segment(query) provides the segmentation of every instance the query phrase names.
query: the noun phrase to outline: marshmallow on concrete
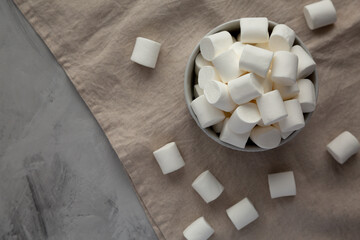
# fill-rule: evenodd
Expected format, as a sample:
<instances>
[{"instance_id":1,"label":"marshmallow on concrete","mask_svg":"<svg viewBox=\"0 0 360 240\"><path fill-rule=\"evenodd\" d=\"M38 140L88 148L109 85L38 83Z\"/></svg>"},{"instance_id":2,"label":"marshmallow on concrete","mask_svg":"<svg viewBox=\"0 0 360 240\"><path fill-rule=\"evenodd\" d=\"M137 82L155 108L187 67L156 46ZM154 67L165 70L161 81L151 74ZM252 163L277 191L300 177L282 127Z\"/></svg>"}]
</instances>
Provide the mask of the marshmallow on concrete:
<instances>
[{"instance_id":1,"label":"marshmallow on concrete","mask_svg":"<svg viewBox=\"0 0 360 240\"><path fill-rule=\"evenodd\" d=\"M296 97L299 93L299 88L296 82L294 84L289 86L285 86L281 84L277 83L274 83L274 89L277 89L280 93L281 96L283 100L287 100Z\"/></svg>"},{"instance_id":2,"label":"marshmallow on concrete","mask_svg":"<svg viewBox=\"0 0 360 240\"><path fill-rule=\"evenodd\" d=\"M296 194L296 186L293 172L291 171L287 171L289 172L283 172L279 173L271 174L268 175L268 185L269 183L270 194L272 199L282 197L291 196L295 196Z\"/></svg>"},{"instance_id":3,"label":"marshmallow on concrete","mask_svg":"<svg viewBox=\"0 0 360 240\"><path fill-rule=\"evenodd\" d=\"M288 85L286 86L292 85L296 82L297 78L298 61L298 57L294 54L290 52L286 51L278 51L274 53L274 58L271 71L272 76L271 74L272 81L283 85Z\"/></svg>"},{"instance_id":4,"label":"marshmallow on concrete","mask_svg":"<svg viewBox=\"0 0 360 240\"><path fill-rule=\"evenodd\" d=\"M269 39L268 26L268 19L263 17L258 17L254 18L241 18L240 21L240 26L241 42L246 43L260 43L267 42Z\"/></svg>"},{"instance_id":5,"label":"marshmallow on concrete","mask_svg":"<svg viewBox=\"0 0 360 240\"><path fill-rule=\"evenodd\" d=\"M315 110L316 104L316 100L315 89L314 85L311 80L307 79L301 79L297 81L297 82L299 89L299 93L297 97L300 103L303 112L305 113L312 112Z\"/></svg>"},{"instance_id":6,"label":"marshmallow on concrete","mask_svg":"<svg viewBox=\"0 0 360 240\"><path fill-rule=\"evenodd\" d=\"M265 149L271 149L276 147L280 144L281 140L281 135L280 131L276 128L272 126L267 126L263 127L259 126L257 126L251 131L250 138L257 146L258 146Z\"/></svg>"},{"instance_id":7,"label":"marshmallow on concrete","mask_svg":"<svg viewBox=\"0 0 360 240\"><path fill-rule=\"evenodd\" d=\"M220 77L216 70L213 66L205 66L201 68L198 75L198 83L200 88L204 89L208 82L209 82L212 80L221 81Z\"/></svg>"},{"instance_id":8,"label":"marshmallow on concrete","mask_svg":"<svg viewBox=\"0 0 360 240\"><path fill-rule=\"evenodd\" d=\"M216 133L220 133L222 130L224 123L224 121L222 121L218 123L212 126L212 127L215 132Z\"/></svg>"},{"instance_id":9,"label":"marshmallow on concrete","mask_svg":"<svg viewBox=\"0 0 360 240\"><path fill-rule=\"evenodd\" d=\"M243 49L245 46L246 45L240 42L236 42L232 44L230 48L231 50L232 48L239 57L240 57L242 53Z\"/></svg>"},{"instance_id":10,"label":"marshmallow on concrete","mask_svg":"<svg viewBox=\"0 0 360 240\"><path fill-rule=\"evenodd\" d=\"M274 126L272 127L278 128L276 129L280 130L281 138L283 139L287 139L294 131L285 132L281 132L281 130L279 124L280 123L276 123L272 125Z\"/></svg>"},{"instance_id":11,"label":"marshmallow on concrete","mask_svg":"<svg viewBox=\"0 0 360 240\"><path fill-rule=\"evenodd\" d=\"M288 116L287 117L279 121L279 125L281 132L289 132L298 130L304 127L305 123L303 114L300 103L297 99L292 99L284 102L286 110L288 114Z\"/></svg>"},{"instance_id":12,"label":"marshmallow on concrete","mask_svg":"<svg viewBox=\"0 0 360 240\"><path fill-rule=\"evenodd\" d=\"M200 97L198 96L204 95L203 88L202 90L198 84L197 84L195 85L194 86L194 94L195 98Z\"/></svg>"},{"instance_id":13,"label":"marshmallow on concrete","mask_svg":"<svg viewBox=\"0 0 360 240\"><path fill-rule=\"evenodd\" d=\"M264 78L265 78L270 67L273 56L273 52L272 52L268 50L257 47L250 45L245 45L242 52L240 59L239 64L240 69L244 71L252 72Z\"/></svg>"},{"instance_id":14,"label":"marshmallow on concrete","mask_svg":"<svg viewBox=\"0 0 360 240\"><path fill-rule=\"evenodd\" d=\"M249 200L248 198L245 198L239 202L226 210L226 212L228 216L238 231L239 230L243 228L247 225L256 220L259 216L258 212L257 211L253 205Z\"/></svg>"},{"instance_id":15,"label":"marshmallow on concrete","mask_svg":"<svg viewBox=\"0 0 360 240\"><path fill-rule=\"evenodd\" d=\"M172 142L167 144L159 149L153 152L153 154L157 161L164 175L175 171L179 169L185 165L184 161L177 147L175 142Z\"/></svg>"},{"instance_id":16,"label":"marshmallow on concrete","mask_svg":"<svg viewBox=\"0 0 360 240\"><path fill-rule=\"evenodd\" d=\"M287 112L284 103L278 90L274 90L269 92L262 95L258 98L256 100L261 117L264 125L269 125L279 121L284 118L287 117Z\"/></svg>"},{"instance_id":17,"label":"marshmallow on concrete","mask_svg":"<svg viewBox=\"0 0 360 240\"><path fill-rule=\"evenodd\" d=\"M211 61L220 54L225 51L228 50L233 43L233 41L232 37L230 33L226 31L222 31L208 36L205 36L200 42L200 47L201 53L205 60Z\"/></svg>"},{"instance_id":18,"label":"marshmallow on concrete","mask_svg":"<svg viewBox=\"0 0 360 240\"><path fill-rule=\"evenodd\" d=\"M240 105L234 112L230 118L228 123L231 130L236 133L238 134L242 134L250 132L253 127L260 121L261 117L257 107L256 104L252 103L245 103L247 104Z\"/></svg>"},{"instance_id":19,"label":"marshmallow on concrete","mask_svg":"<svg viewBox=\"0 0 360 240\"><path fill-rule=\"evenodd\" d=\"M250 133L250 132L242 134L237 134L233 132L230 128L228 123L229 119L225 119L223 128L222 129L219 139L222 141L232 145L240 148L244 148L249 137Z\"/></svg>"},{"instance_id":20,"label":"marshmallow on concrete","mask_svg":"<svg viewBox=\"0 0 360 240\"><path fill-rule=\"evenodd\" d=\"M342 133L330 142L327 146L327 150L333 157L338 163L342 164L346 162L350 157L358 152L360 148L360 145L358 139L349 132L345 131Z\"/></svg>"},{"instance_id":21,"label":"marshmallow on concrete","mask_svg":"<svg viewBox=\"0 0 360 240\"><path fill-rule=\"evenodd\" d=\"M201 52L196 56L195 61L195 73L198 75L199 72L202 67L207 66L212 66L212 63L204 59L201 53Z\"/></svg>"},{"instance_id":22,"label":"marshmallow on concrete","mask_svg":"<svg viewBox=\"0 0 360 240\"><path fill-rule=\"evenodd\" d=\"M222 80L222 81L226 83L231 80L236 78L241 75L245 73L245 72L240 70L239 65L239 61L240 57L237 54L234 49L230 49L218 55L213 61L212 61Z\"/></svg>"},{"instance_id":23,"label":"marshmallow on concrete","mask_svg":"<svg viewBox=\"0 0 360 240\"><path fill-rule=\"evenodd\" d=\"M270 50L275 51L290 51L290 50L293 45L295 38L295 32L285 24L279 24L274 27L269 40L269 46Z\"/></svg>"},{"instance_id":24,"label":"marshmallow on concrete","mask_svg":"<svg viewBox=\"0 0 360 240\"><path fill-rule=\"evenodd\" d=\"M160 50L161 44L157 42L145 38L139 37L138 38L137 36L135 45L132 53L131 60L132 61L144 66L151 68L155 68L155 67Z\"/></svg>"},{"instance_id":25,"label":"marshmallow on concrete","mask_svg":"<svg viewBox=\"0 0 360 240\"><path fill-rule=\"evenodd\" d=\"M218 81L212 80L206 85L204 90L204 94L208 102L217 108L224 111L229 112L230 112L236 108L236 105L231 98L229 92L228 87L227 85L223 83Z\"/></svg>"},{"instance_id":26,"label":"marshmallow on concrete","mask_svg":"<svg viewBox=\"0 0 360 240\"><path fill-rule=\"evenodd\" d=\"M224 113L220 110L211 105L206 99L207 98L203 95L197 98L191 102L191 106L202 128L206 128L220 122L225 119L225 117Z\"/></svg>"},{"instance_id":27,"label":"marshmallow on concrete","mask_svg":"<svg viewBox=\"0 0 360 240\"><path fill-rule=\"evenodd\" d=\"M186 228L183 232L184 237L188 240L207 240L214 232L214 230L205 219L204 217L201 217L197 219Z\"/></svg>"},{"instance_id":28,"label":"marshmallow on concrete","mask_svg":"<svg viewBox=\"0 0 360 240\"><path fill-rule=\"evenodd\" d=\"M335 23L337 19L336 12L336 10L331 0L323 0L322 1L316 2L305 6L304 9L304 13L305 17L308 27L312 30L325 26Z\"/></svg>"},{"instance_id":29,"label":"marshmallow on concrete","mask_svg":"<svg viewBox=\"0 0 360 240\"><path fill-rule=\"evenodd\" d=\"M192 184L192 186L195 190L202 198L206 203L208 203L216 199L220 196L224 189L224 188L220 182L215 178L211 172L207 170L201 174L196 178Z\"/></svg>"},{"instance_id":30,"label":"marshmallow on concrete","mask_svg":"<svg viewBox=\"0 0 360 240\"><path fill-rule=\"evenodd\" d=\"M304 78L308 76L315 70L316 66L316 64L312 57L300 46L298 45L296 45L291 48L291 52L298 56L298 62L297 79L299 79Z\"/></svg>"},{"instance_id":31,"label":"marshmallow on concrete","mask_svg":"<svg viewBox=\"0 0 360 240\"><path fill-rule=\"evenodd\" d=\"M249 101L258 97L263 93L263 89L259 79L256 75L252 73L248 73L236 79L230 81L228 84L230 94L235 103L239 104L243 104Z\"/></svg>"}]
</instances>

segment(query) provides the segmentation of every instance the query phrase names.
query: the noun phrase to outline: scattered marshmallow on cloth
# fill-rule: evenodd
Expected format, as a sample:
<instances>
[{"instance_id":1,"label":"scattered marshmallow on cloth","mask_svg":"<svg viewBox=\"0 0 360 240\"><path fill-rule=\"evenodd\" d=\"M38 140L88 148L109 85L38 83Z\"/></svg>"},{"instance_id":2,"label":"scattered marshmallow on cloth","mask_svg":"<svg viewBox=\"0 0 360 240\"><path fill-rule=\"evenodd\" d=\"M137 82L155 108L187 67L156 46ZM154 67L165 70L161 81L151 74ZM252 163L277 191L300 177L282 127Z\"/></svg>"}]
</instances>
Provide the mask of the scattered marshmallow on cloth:
<instances>
[{"instance_id":1,"label":"scattered marshmallow on cloth","mask_svg":"<svg viewBox=\"0 0 360 240\"><path fill-rule=\"evenodd\" d=\"M360 146L358 139L349 132L345 131L342 133L334 139L327 145L327 149L328 151L338 163L342 164L346 162L350 157L358 152L359 152Z\"/></svg>"},{"instance_id":2,"label":"scattered marshmallow on cloth","mask_svg":"<svg viewBox=\"0 0 360 240\"><path fill-rule=\"evenodd\" d=\"M137 37L136 40L134 48L132 53L131 60L132 61L144 66L151 68L155 68L158 57L160 50L161 44L152 40L140 37Z\"/></svg>"},{"instance_id":3,"label":"scattered marshmallow on cloth","mask_svg":"<svg viewBox=\"0 0 360 240\"><path fill-rule=\"evenodd\" d=\"M271 198L276 198L290 196L295 196L296 194L296 187L294 175L292 171L287 171L289 172L285 172L270 174L268 176L268 181L270 192Z\"/></svg>"},{"instance_id":4,"label":"scattered marshmallow on cloth","mask_svg":"<svg viewBox=\"0 0 360 240\"><path fill-rule=\"evenodd\" d=\"M172 142L165 145L159 149L153 152L153 154L157 161L164 175L175 171L181 168L185 165L185 163L177 147L175 142Z\"/></svg>"},{"instance_id":5,"label":"scattered marshmallow on cloth","mask_svg":"<svg viewBox=\"0 0 360 240\"><path fill-rule=\"evenodd\" d=\"M183 232L184 237L188 240L206 240L211 237L212 234L213 236L214 230L210 225L205 219L204 217L201 217L197 219L186 228Z\"/></svg>"}]
</instances>

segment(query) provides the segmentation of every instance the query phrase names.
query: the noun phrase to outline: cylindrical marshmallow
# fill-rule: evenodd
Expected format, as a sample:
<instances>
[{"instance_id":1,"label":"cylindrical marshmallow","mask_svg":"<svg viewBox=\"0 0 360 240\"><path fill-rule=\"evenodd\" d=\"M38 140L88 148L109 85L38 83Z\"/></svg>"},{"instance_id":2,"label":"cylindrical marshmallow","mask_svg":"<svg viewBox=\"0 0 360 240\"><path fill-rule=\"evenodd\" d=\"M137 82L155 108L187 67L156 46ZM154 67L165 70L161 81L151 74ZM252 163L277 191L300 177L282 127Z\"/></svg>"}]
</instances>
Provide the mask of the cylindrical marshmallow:
<instances>
[{"instance_id":1,"label":"cylindrical marshmallow","mask_svg":"<svg viewBox=\"0 0 360 240\"><path fill-rule=\"evenodd\" d=\"M205 219L204 217L200 217L188 226L183 232L184 237L188 240L207 240L214 232L214 230Z\"/></svg>"},{"instance_id":2,"label":"cylindrical marshmallow","mask_svg":"<svg viewBox=\"0 0 360 240\"><path fill-rule=\"evenodd\" d=\"M216 69L212 66L205 66L201 68L198 75L198 83L200 88L204 89L208 82L213 81L211 80L221 81L220 77L217 72Z\"/></svg>"},{"instance_id":3,"label":"cylindrical marshmallow","mask_svg":"<svg viewBox=\"0 0 360 240\"><path fill-rule=\"evenodd\" d=\"M301 79L297 81L297 82L299 89L299 93L297 97L301 106L302 110L304 113L313 112L315 109L316 105L316 101L315 88L313 82L308 79Z\"/></svg>"},{"instance_id":4,"label":"cylindrical marshmallow","mask_svg":"<svg viewBox=\"0 0 360 240\"><path fill-rule=\"evenodd\" d=\"M212 126L212 127L215 132L216 133L220 133L222 130L224 123L224 121L222 121L218 123Z\"/></svg>"},{"instance_id":5,"label":"cylindrical marshmallow","mask_svg":"<svg viewBox=\"0 0 360 240\"><path fill-rule=\"evenodd\" d=\"M201 53L200 53L196 56L195 61L195 73L198 75L199 72L202 67L207 66L212 66L212 63L204 59Z\"/></svg>"},{"instance_id":6,"label":"cylindrical marshmallow","mask_svg":"<svg viewBox=\"0 0 360 240\"><path fill-rule=\"evenodd\" d=\"M269 92L273 90L273 83L271 79L271 70L269 70L266 77L264 78L262 78L258 77L258 80L259 78L263 89L263 93L265 93Z\"/></svg>"},{"instance_id":7,"label":"cylindrical marshmallow","mask_svg":"<svg viewBox=\"0 0 360 240\"><path fill-rule=\"evenodd\" d=\"M161 44L157 42L145 38L139 37L138 38L137 36L135 45L132 53L131 60L132 61L144 66L151 68L155 68L155 67L160 50Z\"/></svg>"},{"instance_id":8,"label":"cylindrical marshmallow","mask_svg":"<svg viewBox=\"0 0 360 240\"><path fill-rule=\"evenodd\" d=\"M262 95L258 98L256 100L261 117L264 125L269 125L279 121L284 118L287 117L287 112L284 103L280 94L278 90L274 90L269 92Z\"/></svg>"},{"instance_id":9,"label":"cylindrical marshmallow","mask_svg":"<svg viewBox=\"0 0 360 240\"><path fill-rule=\"evenodd\" d=\"M240 57L237 54L234 49L230 49L218 55L213 61L212 61L222 80L222 81L226 83L231 80L236 78L245 72L240 70L239 65L239 61Z\"/></svg>"},{"instance_id":10,"label":"cylindrical marshmallow","mask_svg":"<svg viewBox=\"0 0 360 240\"><path fill-rule=\"evenodd\" d=\"M236 108L236 105L231 98L228 90L228 86L227 85L223 83L218 81L212 80L206 85L204 90L204 94L208 102L217 108L224 111L229 112L230 112Z\"/></svg>"},{"instance_id":11,"label":"cylindrical marshmallow","mask_svg":"<svg viewBox=\"0 0 360 240\"><path fill-rule=\"evenodd\" d=\"M333 157L338 163L342 164L346 162L350 157L358 152L360 148L360 145L358 139L349 132L345 131L342 133L330 142L327 146L327 150Z\"/></svg>"},{"instance_id":12,"label":"cylindrical marshmallow","mask_svg":"<svg viewBox=\"0 0 360 240\"><path fill-rule=\"evenodd\" d=\"M316 64L313 59L301 46L297 45L296 45L291 48L291 52L298 56L298 62L297 79L299 79L304 78L308 76L315 70L316 66Z\"/></svg>"},{"instance_id":13,"label":"cylindrical marshmallow","mask_svg":"<svg viewBox=\"0 0 360 240\"><path fill-rule=\"evenodd\" d=\"M184 161L177 147L175 142L172 142L167 144L159 149L153 152L153 154L157 161L164 175L175 171L179 169L185 165Z\"/></svg>"},{"instance_id":14,"label":"cylindrical marshmallow","mask_svg":"<svg viewBox=\"0 0 360 240\"><path fill-rule=\"evenodd\" d=\"M298 57L294 54L290 52L284 51L279 51L274 53L274 60L272 66L271 75L272 81L283 85L293 85L296 81L297 77L298 61Z\"/></svg>"},{"instance_id":15,"label":"cylindrical marshmallow","mask_svg":"<svg viewBox=\"0 0 360 240\"><path fill-rule=\"evenodd\" d=\"M263 17L258 17L254 18L241 18L240 21L240 26L241 42L246 43L259 43L266 42L269 40L268 25L268 19Z\"/></svg>"},{"instance_id":16,"label":"cylindrical marshmallow","mask_svg":"<svg viewBox=\"0 0 360 240\"><path fill-rule=\"evenodd\" d=\"M253 205L249 200L248 198L245 198L239 202L226 210L226 212L228 216L238 231L244 227L254 221L259 217L259 215L257 211Z\"/></svg>"},{"instance_id":17,"label":"cylindrical marshmallow","mask_svg":"<svg viewBox=\"0 0 360 240\"><path fill-rule=\"evenodd\" d=\"M222 31L208 36L205 36L200 42L200 47L201 53L205 60L211 61L217 56L223 52L229 49L232 44L233 44L233 40L231 35L230 33L226 31Z\"/></svg>"},{"instance_id":18,"label":"cylindrical marshmallow","mask_svg":"<svg viewBox=\"0 0 360 240\"><path fill-rule=\"evenodd\" d=\"M232 80L228 83L228 86L231 97L235 103L239 104L243 104L249 101L258 97L263 93L263 89L259 79L256 75L252 73L248 73L236 79Z\"/></svg>"},{"instance_id":19,"label":"cylindrical marshmallow","mask_svg":"<svg viewBox=\"0 0 360 240\"><path fill-rule=\"evenodd\" d=\"M281 132L281 131L280 127L278 123L276 123L272 125L274 126L272 127L278 128L276 129L280 130L281 137L282 139L286 139L295 131L285 132Z\"/></svg>"},{"instance_id":20,"label":"cylindrical marshmallow","mask_svg":"<svg viewBox=\"0 0 360 240\"><path fill-rule=\"evenodd\" d=\"M316 2L305 6L304 9L304 13L305 17L308 27L312 30L325 26L335 23L337 19L336 12L336 10L331 0L323 0L322 1Z\"/></svg>"},{"instance_id":21,"label":"cylindrical marshmallow","mask_svg":"<svg viewBox=\"0 0 360 240\"><path fill-rule=\"evenodd\" d=\"M195 85L194 86L194 94L195 98L200 97L198 96L204 95L203 88L202 90L198 84L197 84Z\"/></svg>"},{"instance_id":22,"label":"cylindrical marshmallow","mask_svg":"<svg viewBox=\"0 0 360 240\"><path fill-rule=\"evenodd\" d=\"M257 47L262 48L268 50L272 51L271 50L269 46L269 42L265 42L263 43L258 43L254 45Z\"/></svg>"},{"instance_id":23,"label":"cylindrical marshmallow","mask_svg":"<svg viewBox=\"0 0 360 240\"><path fill-rule=\"evenodd\" d=\"M296 186L293 172L291 171L287 171L289 172L283 172L279 173L271 174L268 175L268 185L269 183L270 194L272 199L282 197L291 196L295 196L296 194Z\"/></svg>"},{"instance_id":24,"label":"cylindrical marshmallow","mask_svg":"<svg viewBox=\"0 0 360 240\"><path fill-rule=\"evenodd\" d=\"M288 114L288 116L287 117L279 121L279 125L281 132L289 132L298 130L304 127L305 123L303 114L300 103L297 99L292 99L284 102L286 110Z\"/></svg>"},{"instance_id":25,"label":"cylindrical marshmallow","mask_svg":"<svg viewBox=\"0 0 360 240\"><path fill-rule=\"evenodd\" d=\"M257 47L250 45L245 45L240 58L239 65L240 69L244 71L252 72L264 78L265 78L270 67L273 56L273 52Z\"/></svg>"},{"instance_id":26,"label":"cylindrical marshmallow","mask_svg":"<svg viewBox=\"0 0 360 240\"><path fill-rule=\"evenodd\" d=\"M240 57L242 53L243 49L245 45L246 44L244 44L240 42L236 42L232 44L230 48L231 50L232 48L239 57Z\"/></svg>"},{"instance_id":27,"label":"cylindrical marshmallow","mask_svg":"<svg viewBox=\"0 0 360 240\"><path fill-rule=\"evenodd\" d=\"M192 101L191 106L194 112L197 117L201 127L206 128L220 122L225 119L225 117L224 113L220 110L211 105L206 99L207 98L203 95Z\"/></svg>"},{"instance_id":28,"label":"cylindrical marshmallow","mask_svg":"<svg viewBox=\"0 0 360 240\"><path fill-rule=\"evenodd\" d=\"M292 85L288 86L281 85L283 84L274 83L274 89L278 90L283 100L287 100L293 98L297 96L299 92L299 88L296 82Z\"/></svg>"},{"instance_id":29,"label":"cylindrical marshmallow","mask_svg":"<svg viewBox=\"0 0 360 240\"><path fill-rule=\"evenodd\" d=\"M245 103L247 104L240 105L234 112L230 118L228 123L231 130L236 133L241 134L247 133L251 131L251 130L260 120L261 119L260 114L256 105L257 104L251 103Z\"/></svg>"},{"instance_id":30,"label":"cylindrical marshmallow","mask_svg":"<svg viewBox=\"0 0 360 240\"><path fill-rule=\"evenodd\" d=\"M281 134L279 130L277 128L270 126L260 127L262 126L257 126L251 131L250 138L257 146L258 146L265 149L271 149L276 147L280 144L281 140Z\"/></svg>"},{"instance_id":31,"label":"cylindrical marshmallow","mask_svg":"<svg viewBox=\"0 0 360 240\"><path fill-rule=\"evenodd\" d=\"M237 147L241 148L245 148L245 146L248 140L250 133L250 132L242 134L237 134L231 130L228 123L229 119L227 119L229 118L225 119L224 123L219 139L222 141Z\"/></svg>"},{"instance_id":32,"label":"cylindrical marshmallow","mask_svg":"<svg viewBox=\"0 0 360 240\"><path fill-rule=\"evenodd\" d=\"M295 39L295 32L285 24L279 24L274 27L269 40L269 46L270 50L275 51L290 51Z\"/></svg>"},{"instance_id":33,"label":"cylindrical marshmallow","mask_svg":"<svg viewBox=\"0 0 360 240\"><path fill-rule=\"evenodd\" d=\"M224 189L224 188L220 182L213 176L209 170L208 170L201 174L196 178L192 184L192 186L195 190L202 198L206 203L208 203L216 199L220 196Z\"/></svg>"}]
</instances>

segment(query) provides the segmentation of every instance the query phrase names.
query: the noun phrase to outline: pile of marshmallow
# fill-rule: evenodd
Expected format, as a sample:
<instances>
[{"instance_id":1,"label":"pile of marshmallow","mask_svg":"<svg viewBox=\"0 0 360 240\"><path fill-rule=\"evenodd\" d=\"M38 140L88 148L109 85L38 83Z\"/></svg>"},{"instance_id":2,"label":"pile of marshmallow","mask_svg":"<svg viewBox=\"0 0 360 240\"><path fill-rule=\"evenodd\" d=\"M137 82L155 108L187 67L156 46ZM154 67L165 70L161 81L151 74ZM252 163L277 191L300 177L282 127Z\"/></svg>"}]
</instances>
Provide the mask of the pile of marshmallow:
<instances>
[{"instance_id":1,"label":"pile of marshmallow","mask_svg":"<svg viewBox=\"0 0 360 240\"><path fill-rule=\"evenodd\" d=\"M282 139L286 139L295 131L305 127L304 114L314 111L316 104L315 88L313 82L306 78L314 72L316 65L311 56L299 45L293 46L295 39L295 31L283 24L279 24L274 27L270 36L268 30L268 19L263 17L255 18L240 18L240 33L236 41L229 32L223 31L204 37L200 43L200 51L195 60L195 72L198 77L197 84L193 86L196 99L192 101L191 106L202 128L212 127L216 133L220 133L219 140L243 149L250 138L259 148L270 149L277 147Z\"/></svg>"}]
</instances>

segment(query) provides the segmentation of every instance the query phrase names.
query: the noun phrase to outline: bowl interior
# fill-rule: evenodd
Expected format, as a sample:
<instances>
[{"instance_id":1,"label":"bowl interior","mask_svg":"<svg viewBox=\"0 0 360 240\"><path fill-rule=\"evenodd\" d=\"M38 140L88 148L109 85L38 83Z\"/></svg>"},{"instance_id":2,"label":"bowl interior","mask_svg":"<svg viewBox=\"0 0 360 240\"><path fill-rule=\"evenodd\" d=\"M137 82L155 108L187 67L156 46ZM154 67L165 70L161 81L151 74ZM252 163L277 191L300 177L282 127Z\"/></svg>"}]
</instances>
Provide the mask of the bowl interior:
<instances>
[{"instance_id":1,"label":"bowl interior","mask_svg":"<svg viewBox=\"0 0 360 240\"><path fill-rule=\"evenodd\" d=\"M197 118L190 105L195 98L194 93L194 88L196 77L194 69L194 62L197 55L200 51L199 42L196 46L189 58L186 66L184 83L185 97L186 102L191 115L196 122L199 127L212 139L218 143L228 148L240 151L253 152L259 152L269 150L261 148L256 145L249 139L248 143L247 143L245 148L240 148L227 143L223 142L219 139L219 135L210 127L203 129L200 124ZM240 19L236 19L225 23L220 25L213 29L205 35L210 35L217 32L227 30L236 38L240 31ZM316 100L318 96L318 84L317 71L316 69L311 75L306 78L310 79L314 84L315 88ZM300 129L291 134L287 139L282 139L280 144L278 147L284 144L294 138L301 130ZM296 36L294 45L299 45L304 48L307 53L311 55L303 42ZM269 35L272 31L272 29L278 24L269 20ZM311 117L312 113L305 113L304 115L305 123L307 123Z\"/></svg>"}]
</instances>

